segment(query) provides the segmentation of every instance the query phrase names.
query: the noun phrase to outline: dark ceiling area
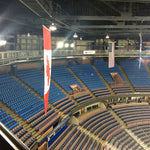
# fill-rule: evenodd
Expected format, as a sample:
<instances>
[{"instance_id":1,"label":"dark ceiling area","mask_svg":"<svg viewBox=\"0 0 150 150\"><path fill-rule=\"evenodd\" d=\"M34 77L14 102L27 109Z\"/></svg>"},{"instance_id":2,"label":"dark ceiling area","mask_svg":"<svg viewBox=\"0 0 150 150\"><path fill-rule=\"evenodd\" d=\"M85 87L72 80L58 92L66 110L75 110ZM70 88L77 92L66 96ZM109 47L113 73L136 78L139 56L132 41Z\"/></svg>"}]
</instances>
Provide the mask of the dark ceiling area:
<instances>
[{"instance_id":1,"label":"dark ceiling area","mask_svg":"<svg viewBox=\"0 0 150 150\"><path fill-rule=\"evenodd\" d=\"M109 34L112 39L118 39L139 38L139 33L141 32L144 38L148 40L150 33L150 0L96 0L4 0L0 2L0 34L25 34L29 32L35 34L42 34L42 25L49 27L52 22L54 22L58 30L54 34L57 36L63 36L72 35L75 31L80 36L86 39L104 38L106 34Z\"/></svg>"}]
</instances>

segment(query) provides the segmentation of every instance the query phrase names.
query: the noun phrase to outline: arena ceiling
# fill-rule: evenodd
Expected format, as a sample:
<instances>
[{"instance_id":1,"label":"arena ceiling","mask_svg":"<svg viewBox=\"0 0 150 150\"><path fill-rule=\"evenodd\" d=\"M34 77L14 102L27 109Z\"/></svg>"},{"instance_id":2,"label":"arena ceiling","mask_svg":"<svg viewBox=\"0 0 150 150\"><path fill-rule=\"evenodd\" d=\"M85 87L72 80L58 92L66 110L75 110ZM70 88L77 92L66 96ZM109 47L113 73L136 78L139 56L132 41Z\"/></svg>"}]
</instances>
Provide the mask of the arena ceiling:
<instances>
[{"instance_id":1,"label":"arena ceiling","mask_svg":"<svg viewBox=\"0 0 150 150\"><path fill-rule=\"evenodd\" d=\"M4 0L0 2L0 32L5 34L12 33L26 33L28 32L36 34L42 34L42 28L41 30L43 24L49 27L52 22L54 22L58 29L54 34L60 36L72 35L75 31L80 36L87 38L103 38L106 34L110 34L111 38L128 38L132 37L137 38L139 33L142 32L143 36L148 38L150 35L150 0L88 0Z\"/></svg>"}]
</instances>

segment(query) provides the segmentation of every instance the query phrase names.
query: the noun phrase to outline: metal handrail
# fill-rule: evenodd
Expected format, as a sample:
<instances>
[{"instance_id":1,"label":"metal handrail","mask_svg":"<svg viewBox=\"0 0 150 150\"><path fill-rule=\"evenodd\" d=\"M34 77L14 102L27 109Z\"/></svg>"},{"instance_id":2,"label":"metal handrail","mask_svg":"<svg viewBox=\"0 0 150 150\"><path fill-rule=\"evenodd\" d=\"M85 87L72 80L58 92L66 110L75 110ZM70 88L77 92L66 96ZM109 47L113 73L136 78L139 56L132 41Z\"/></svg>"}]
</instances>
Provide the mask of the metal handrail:
<instances>
[{"instance_id":1,"label":"metal handrail","mask_svg":"<svg viewBox=\"0 0 150 150\"><path fill-rule=\"evenodd\" d=\"M20 51L16 51L12 50L14 51L6 51L0 52L0 65L4 65L14 63L21 61L25 61L38 60L42 60L43 58L43 50L33 50L29 51L29 50ZM88 57L94 57L92 56L99 57L108 57L108 50L94 50L95 52L95 54L83 54L83 51L85 50L52 50L52 57L53 59L66 58L71 58ZM115 53L115 57L139 57L139 50L116 50ZM142 56L146 56L150 57L150 50L146 50L148 51L142 51Z\"/></svg>"}]
</instances>

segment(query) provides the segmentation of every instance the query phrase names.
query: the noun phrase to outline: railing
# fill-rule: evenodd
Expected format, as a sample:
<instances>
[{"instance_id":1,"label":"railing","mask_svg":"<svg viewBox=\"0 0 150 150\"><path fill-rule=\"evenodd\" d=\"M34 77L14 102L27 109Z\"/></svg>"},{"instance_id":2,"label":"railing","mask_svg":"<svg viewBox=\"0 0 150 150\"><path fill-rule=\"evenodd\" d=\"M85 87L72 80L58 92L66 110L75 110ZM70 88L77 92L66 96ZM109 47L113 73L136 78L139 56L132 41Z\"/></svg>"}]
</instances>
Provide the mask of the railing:
<instances>
[{"instance_id":1,"label":"railing","mask_svg":"<svg viewBox=\"0 0 150 150\"><path fill-rule=\"evenodd\" d=\"M106 101L112 101L112 100L116 101L120 98L129 98L134 97L132 98L137 97L135 98L140 97L147 97L148 96L149 98L149 93L143 93L145 92L142 93L137 92L133 93L129 93L117 95L113 95L112 97L112 95L104 96L103 97L94 99L91 101L86 102L82 104L80 104L72 110L71 109L70 115L73 114L78 111L81 110L81 109L86 107L95 103Z\"/></svg>"},{"instance_id":2,"label":"railing","mask_svg":"<svg viewBox=\"0 0 150 150\"><path fill-rule=\"evenodd\" d=\"M39 50L30 50L32 51L26 50L28 51L8 51L0 52L0 65L12 64L13 63L26 61L41 60L43 59L43 51ZM66 58L72 58L85 57L83 56L90 57L94 57L92 56L101 57L108 57L108 50L94 50L95 52L95 54L83 54L83 51L85 50L52 50L52 57L53 59ZM115 53L115 57L139 57L139 50L116 50ZM150 50L146 50L148 51L142 51L142 56L150 56Z\"/></svg>"},{"instance_id":3,"label":"railing","mask_svg":"<svg viewBox=\"0 0 150 150\"><path fill-rule=\"evenodd\" d=\"M10 146L10 149L19 150L29 150L29 148L19 139L18 138L18 137L13 135L0 121L0 134L2 138L3 138L5 142L1 143L1 147L3 143L3 149L4 147L9 149Z\"/></svg>"}]
</instances>

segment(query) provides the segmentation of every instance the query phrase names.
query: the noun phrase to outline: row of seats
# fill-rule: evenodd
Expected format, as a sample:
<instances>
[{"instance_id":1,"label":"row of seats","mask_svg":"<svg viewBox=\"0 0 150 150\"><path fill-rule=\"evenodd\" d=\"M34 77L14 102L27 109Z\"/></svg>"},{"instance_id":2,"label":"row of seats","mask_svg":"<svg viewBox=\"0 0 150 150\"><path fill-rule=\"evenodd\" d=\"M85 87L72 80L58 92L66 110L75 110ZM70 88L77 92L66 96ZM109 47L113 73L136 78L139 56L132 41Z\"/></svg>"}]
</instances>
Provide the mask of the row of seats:
<instances>
[{"instance_id":1,"label":"row of seats","mask_svg":"<svg viewBox=\"0 0 150 150\"><path fill-rule=\"evenodd\" d=\"M30 69L32 70L28 69L30 70L26 70L18 71L18 72L17 76L24 82L29 86L35 91L43 97L44 95L44 77L43 73L40 70L36 69ZM60 100L65 98L67 96L54 84L51 80L50 87L49 98L49 102L52 104Z\"/></svg>"},{"instance_id":2,"label":"row of seats","mask_svg":"<svg viewBox=\"0 0 150 150\"><path fill-rule=\"evenodd\" d=\"M59 136L57 140L50 146L48 150L53 149L69 150L72 149L88 149L99 150L101 147L101 143L98 141L97 141L91 137L90 137L79 129L78 128L77 126L70 125L64 132L63 134Z\"/></svg>"},{"instance_id":3,"label":"row of seats","mask_svg":"<svg viewBox=\"0 0 150 150\"><path fill-rule=\"evenodd\" d=\"M5 113L7 112L5 111L1 108L0 109L0 122L1 122L10 130L11 130L19 124L15 119L14 121L14 117L13 119L9 114Z\"/></svg>"},{"instance_id":4,"label":"row of seats","mask_svg":"<svg viewBox=\"0 0 150 150\"><path fill-rule=\"evenodd\" d=\"M4 82L9 84L4 84L6 85L2 88L0 88L0 96L1 94L0 100L2 100L4 104L6 104L11 110L15 111L15 113L19 114L19 117L22 117L24 121L25 120L29 118L41 110L44 109L44 102L42 101L28 90L28 89L23 86L18 82L10 76L7 74L6 73L7 78L7 82ZM12 82L9 82L9 78Z\"/></svg>"},{"instance_id":5,"label":"row of seats","mask_svg":"<svg viewBox=\"0 0 150 150\"><path fill-rule=\"evenodd\" d=\"M125 123L129 124L133 122L137 122L141 121L148 120L150 119L150 106L147 104L135 104L131 103L133 104L123 104L119 106L117 105L112 107L112 108L115 112Z\"/></svg>"},{"instance_id":6,"label":"row of seats","mask_svg":"<svg viewBox=\"0 0 150 150\"><path fill-rule=\"evenodd\" d=\"M46 116L45 117L44 106L44 102L39 99L27 89L23 86L17 81L7 74L6 73L7 78L7 82L3 83L5 86L2 88L0 88L0 93L1 95L0 100L2 100L4 104L5 104L13 111L25 120L27 121L27 123L31 125L31 127L35 129L40 134L44 134L51 126L55 125L59 122L60 118L60 115L48 106L48 112ZM1 121L9 129L20 139L29 147L31 147L36 141L36 137L33 136L31 132L28 132L28 130L17 124L19 123L12 119L9 114L6 118L6 115L3 111L1 117ZM10 84L7 84L9 81L10 78ZM2 80L3 78L4 77L0 78Z\"/></svg>"},{"instance_id":7,"label":"row of seats","mask_svg":"<svg viewBox=\"0 0 150 150\"><path fill-rule=\"evenodd\" d=\"M80 86L79 87L82 89L83 87L82 86L73 75L67 68L66 66L55 66L57 67L52 67L52 78L64 89L68 92L68 93L72 91L72 88L71 90L70 85L76 84Z\"/></svg>"},{"instance_id":8,"label":"row of seats","mask_svg":"<svg viewBox=\"0 0 150 150\"><path fill-rule=\"evenodd\" d=\"M1 107L0 110L0 122L1 122L14 134L19 138L30 148L32 144L36 141L36 137L32 136L31 132L28 132L27 129L26 129L22 127L24 126L20 125L19 124L15 119L10 116L11 115L5 112L7 111L4 111Z\"/></svg>"},{"instance_id":9,"label":"row of seats","mask_svg":"<svg viewBox=\"0 0 150 150\"><path fill-rule=\"evenodd\" d=\"M97 89L91 90L93 94L97 97L104 97L112 94L111 93L107 88L101 88Z\"/></svg>"},{"instance_id":10,"label":"row of seats","mask_svg":"<svg viewBox=\"0 0 150 150\"><path fill-rule=\"evenodd\" d=\"M121 87L114 87L112 88L116 95L117 94L121 94L128 93L132 93L132 91L130 87L128 86L123 86Z\"/></svg>"},{"instance_id":11,"label":"row of seats","mask_svg":"<svg viewBox=\"0 0 150 150\"><path fill-rule=\"evenodd\" d=\"M121 61L120 63L122 67L129 79L133 86L143 86L141 87L146 86L150 86L150 78L147 72L144 64L142 62L141 65L140 69L139 67L139 62L135 60L131 60L133 61ZM141 89L140 91L137 89L136 88L136 92L141 92Z\"/></svg>"},{"instance_id":12,"label":"row of seats","mask_svg":"<svg viewBox=\"0 0 150 150\"><path fill-rule=\"evenodd\" d=\"M22 142L23 142L30 148L33 146L37 139L35 136L33 136L31 132L30 132L25 128L23 128L23 125L19 125L17 126L10 131L18 137L18 138L22 140Z\"/></svg>"},{"instance_id":13,"label":"row of seats","mask_svg":"<svg viewBox=\"0 0 150 150\"><path fill-rule=\"evenodd\" d=\"M93 98L90 94L89 92L83 92L79 93L74 94L73 99L74 97L74 101L75 99L78 103L82 103L93 100Z\"/></svg>"},{"instance_id":14,"label":"row of seats","mask_svg":"<svg viewBox=\"0 0 150 150\"><path fill-rule=\"evenodd\" d=\"M68 113L74 108L78 106L72 101L72 100L67 97L65 98L64 98L55 102L56 103L53 103L54 106L61 111L63 111L65 115L66 114Z\"/></svg>"},{"instance_id":15,"label":"row of seats","mask_svg":"<svg viewBox=\"0 0 150 150\"><path fill-rule=\"evenodd\" d=\"M75 65L70 67L73 71L80 79L90 90L101 88L106 88L105 84L103 82L97 74L96 72L90 64L82 64L80 65Z\"/></svg>"},{"instance_id":16,"label":"row of seats","mask_svg":"<svg viewBox=\"0 0 150 150\"><path fill-rule=\"evenodd\" d=\"M88 117L83 121L79 124L81 125L92 133L98 136L98 137L103 139L104 140L106 139L109 134L121 126L113 116L106 110L103 110L99 112L89 117Z\"/></svg>"},{"instance_id":17,"label":"row of seats","mask_svg":"<svg viewBox=\"0 0 150 150\"><path fill-rule=\"evenodd\" d=\"M113 79L112 78L110 73L115 72L117 72L123 80L125 83L125 80L121 72L116 63L115 62L115 66L112 68L108 68L108 62L105 62L101 60L97 59L94 61L94 64L95 66L102 75L107 82L110 83L114 83Z\"/></svg>"},{"instance_id":18,"label":"row of seats","mask_svg":"<svg viewBox=\"0 0 150 150\"><path fill-rule=\"evenodd\" d=\"M24 82L37 92L39 94L42 96L43 96L44 90L44 76L42 72L40 70L36 69L33 69L29 70L23 70L18 72L18 77ZM75 103L71 100L68 100L68 99L64 93L51 81L50 85L49 100L50 104L52 104L57 107L56 108L60 109L60 111L64 111L65 114L69 113L74 107L76 107ZM73 80L72 82L72 84L75 80L76 82L75 77L71 76L71 73L69 74L69 70L64 66L59 66L61 67L53 67L52 70L52 77L56 77L57 81L59 84L63 82L64 82L64 84L68 86L69 89L70 82L65 81L67 79ZM62 78L62 81L58 80L57 79L60 79L60 76L63 76L61 77L65 79L63 80ZM70 76L64 76L68 74ZM60 81L60 83L59 82L58 81ZM63 72L65 73L62 73ZM58 75L58 78L57 77Z\"/></svg>"},{"instance_id":19,"label":"row of seats","mask_svg":"<svg viewBox=\"0 0 150 150\"><path fill-rule=\"evenodd\" d=\"M137 140L136 142L124 129L120 129L122 130L119 130L112 135L109 139L108 142L109 143L115 147L116 147L116 149L124 150L125 149L140 150L144 150L143 147L142 148L138 142L137 144Z\"/></svg>"},{"instance_id":20,"label":"row of seats","mask_svg":"<svg viewBox=\"0 0 150 150\"><path fill-rule=\"evenodd\" d=\"M128 129L129 129L140 139L141 139L142 142L143 140L144 144L146 144L149 148L150 146L150 125L146 123L141 123L143 124L134 125L129 127Z\"/></svg>"}]
</instances>

